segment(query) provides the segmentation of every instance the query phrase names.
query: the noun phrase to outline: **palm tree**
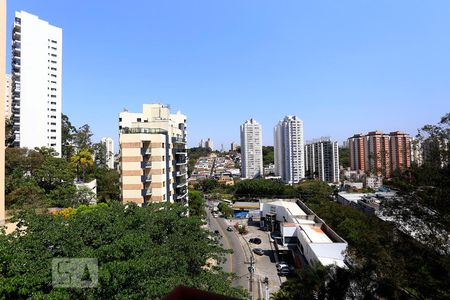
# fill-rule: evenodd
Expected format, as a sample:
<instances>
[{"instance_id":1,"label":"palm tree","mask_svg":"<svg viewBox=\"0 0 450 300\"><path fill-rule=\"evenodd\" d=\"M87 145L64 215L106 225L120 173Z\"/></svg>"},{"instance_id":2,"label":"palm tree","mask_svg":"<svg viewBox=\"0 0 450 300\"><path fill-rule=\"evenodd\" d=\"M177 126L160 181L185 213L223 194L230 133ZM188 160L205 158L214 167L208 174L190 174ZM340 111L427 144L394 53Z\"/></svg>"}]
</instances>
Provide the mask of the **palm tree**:
<instances>
[{"instance_id":1,"label":"palm tree","mask_svg":"<svg viewBox=\"0 0 450 300\"><path fill-rule=\"evenodd\" d=\"M88 149L84 148L76 153L75 155L71 157L71 161L75 166L76 164L77 172L77 178L79 181L79 176L80 168L82 169L83 181L85 180L85 176L86 170L88 166L92 166L94 162L93 159L91 152Z\"/></svg>"}]
</instances>

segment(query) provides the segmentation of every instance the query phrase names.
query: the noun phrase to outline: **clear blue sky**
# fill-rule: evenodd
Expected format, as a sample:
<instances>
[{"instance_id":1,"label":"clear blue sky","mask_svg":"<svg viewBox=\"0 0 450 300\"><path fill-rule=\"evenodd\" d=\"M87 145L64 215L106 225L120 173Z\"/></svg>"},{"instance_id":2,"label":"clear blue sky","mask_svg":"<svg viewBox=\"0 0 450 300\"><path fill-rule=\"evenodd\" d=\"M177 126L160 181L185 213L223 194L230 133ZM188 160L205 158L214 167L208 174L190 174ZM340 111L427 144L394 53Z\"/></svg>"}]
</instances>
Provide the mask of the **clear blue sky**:
<instances>
[{"instance_id":1,"label":"clear blue sky","mask_svg":"<svg viewBox=\"0 0 450 300\"><path fill-rule=\"evenodd\" d=\"M90 124L97 140L104 136L111 136L117 141L118 113L125 107L134 112L139 112L143 102L161 102L170 104L173 110L180 110L188 116L189 145L196 145L201 138L212 137L216 145L239 140L239 124L252 117L262 124L264 144L272 144L272 128L284 115L294 114L304 119L305 139L328 136L340 141L356 133L379 129L385 131L401 130L413 134L424 124L437 122L441 116L450 111L450 0L306 0L263 0L115 1L8 0L8 28L12 25L14 10L25 10L63 29L63 110L75 125Z\"/></svg>"}]
</instances>

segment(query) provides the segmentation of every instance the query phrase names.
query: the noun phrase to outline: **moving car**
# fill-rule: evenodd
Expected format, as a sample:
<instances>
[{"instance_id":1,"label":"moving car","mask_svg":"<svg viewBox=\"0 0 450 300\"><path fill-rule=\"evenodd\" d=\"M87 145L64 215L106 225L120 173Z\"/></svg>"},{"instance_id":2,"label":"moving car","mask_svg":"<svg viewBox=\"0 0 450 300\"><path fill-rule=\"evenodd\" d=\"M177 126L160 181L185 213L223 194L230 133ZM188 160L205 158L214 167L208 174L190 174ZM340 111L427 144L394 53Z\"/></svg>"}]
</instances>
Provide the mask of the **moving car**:
<instances>
[{"instance_id":1,"label":"moving car","mask_svg":"<svg viewBox=\"0 0 450 300\"><path fill-rule=\"evenodd\" d=\"M226 230L230 232L233 231L232 227L230 226L228 226Z\"/></svg>"},{"instance_id":2,"label":"moving car","mask_svg":"<svg viewBox=\"0 0 450 300\"><path fill-rule=\"evenodd\" d=\"M260 238L252 238L248 241L251 243L258 244L258 245L262 243L260 242L262 242Z\"/></svg>"},{"instance_id":3,"label":"moving car","mask_svg":"<svg viewBox=\"0 0 450 300\"><path fill-rule=\"evenodd\" d=\"M254 248L253 251L255 254L263 256L261 255L264 255L264 250L263 250L260 248Z\"/></svg>"}]
</instances>

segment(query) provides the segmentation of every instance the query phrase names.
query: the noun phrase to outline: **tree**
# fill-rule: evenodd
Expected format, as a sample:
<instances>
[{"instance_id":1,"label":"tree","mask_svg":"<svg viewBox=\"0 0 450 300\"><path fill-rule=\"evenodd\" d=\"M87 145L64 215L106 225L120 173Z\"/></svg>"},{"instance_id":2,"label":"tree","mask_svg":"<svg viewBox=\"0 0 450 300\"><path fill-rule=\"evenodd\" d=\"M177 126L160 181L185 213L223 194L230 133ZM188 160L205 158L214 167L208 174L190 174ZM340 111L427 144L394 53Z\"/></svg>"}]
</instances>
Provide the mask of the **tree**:
<instances>
[{"instance_id":1,"label":"tree","mask_svg":"<svg viewBox=\"0 0 450 300\"><path fill-rule=\"evenodd\" d=\"M350 157L349 148L340 147L339 150L339 161L340 165L344 168L346 168L350 167Z\"/></svg>"},{"instance_id":2,"label":"tree","mask_svg":"<svg viewBox=\"0 0 450 300\"><path fill-rule=\"evenodd\" d=\"M12 147L13 144L15 139L13 127L14 122L13 121L13 116L9 117L11 118L5 118L5 146L8 147Z\"/></svg>"},{"instance_id":3,"label":"tree","mask_svg":"<svg viewBox=\"0 0 450 300\"><path fill-rule=\"evenodd\" d=\"M95 159L95 164L99 167L106 168L107 166L107 157L112 154L107 153L107 149L105 144L103 143L94 143L92 146L93 151Z\"/></svg>"},{"instance_id":4,"label":"tree","mask_svg":"<svg viewBox=\"0 0 450 300\"><path fill-rule=\"evenodd\" d=\"M209 257L223 263L226 251L221 248L216 240L210 240L208 231L200 228L202 224L200 218L179 217L186 214L186 209L179 205L171 205L164 209L162 205L154 204L141 208L131 204L126 207L118 203L107 205L84 206L56 215L37 215L31 212L22 212L18 217L18 229L10 235L0 234L0 298L11 299L45 298L50 299L160 299L178 285L184 285L229 296L242 298L246 296L242 289L232 288L230 274L223 272L220 267L204 268ZM60 289L52 287L52 259L63 257L95 257L98 261L98 287L87 289L78 288Z\"/></svg>"},{"instance_id":5,"label":"tree","mask_svg":"<svg viewBox=\"0 0 450 300\"><path fill-rule=\"evenodd\" d=\"M86 149L91 150L92 148L92 143L91 138L93 134L88 124L86 124L77 129L73 137L74 141L75 146L76 145L77 149Z\"/></svg>"},{"instance_id":6,"label":"tree","mask_svg":"<svg viewBox=\"0 0 450 300\"><path fill-rule=\"evenodd\" d=\"M62 113L61 120L61 138L62 152L61 156L68 161L69 161L71 157L75 154L74 140L74 136L76 132L76 129L71 123L68 116Z\"/></svg>"},{"instance_id":7,"label":"tree","mask_svg":"<svg viewBox=\"0 0 450 300\"><path fill-rule=\"evenodd\" d=\"M68 162L61 158L50 156L46 156L43 161L40 167L36 169L33 175L37 184L46 191L49 191L55 188L59 185L65 182L73 182L75 176Z\"/></svg>"},{"instance_id":8,"label":"tree","mask_svg":"<svg viewBox=\"0 0 450 300\"><path fill-rule=\"evenodd\" d=\"M202 192L193 190L189 190L189 196L188 194L189 200L189 215L191 216L195 216L202 217L206 215L205 209L205 201L204 196Z\"/></svg>"},{"instance_id":9,"label":"tree","mask_svg":"<svg viewBox=\"0 0 450 300\"><path fill-rule=\"evenodd\" d=\"M234 211L233 210L227 203L221 202L218 205L219 212L220 211L223 215L223 216L227 218L233 216Z\"/></svg>"},{"instance_id":10,"label":"tree","mask_svg":"<svg viewBox=\"0 0 450 300\"><path fill-rule=\"evenodd\" d=\"M274 163L274 147L272 146L262 146L263 156L263 163L265 166Z\"/></svg>"},{"instance_id":11,"label":"tree","mask_svg":"<svg viewBox=\"0 0 450 300\"><path fill-rule=\"evenodd\" d=\"M118 201L120 200L120 186L119 182L120 176L117 170L95 167L94 165L94 170L93 175L97 181L97 198L99 202Z\"/></svg>"},{"instance_id":12,"label":"tree","mask_svg":"<svg viewBox=\"0 0 450 300\"><path fill-rule=\"evenodd\" d=\"M80 169L82 172L82 180L85 181L86 179L86 171L88 167L93 165L93 160L91 152L88 149L84 148L82 150L78 151L78 153L73 156L72 155L71 162L76 166L77 174L77 179L80 179Z\"/></svg>"}]
</instances>

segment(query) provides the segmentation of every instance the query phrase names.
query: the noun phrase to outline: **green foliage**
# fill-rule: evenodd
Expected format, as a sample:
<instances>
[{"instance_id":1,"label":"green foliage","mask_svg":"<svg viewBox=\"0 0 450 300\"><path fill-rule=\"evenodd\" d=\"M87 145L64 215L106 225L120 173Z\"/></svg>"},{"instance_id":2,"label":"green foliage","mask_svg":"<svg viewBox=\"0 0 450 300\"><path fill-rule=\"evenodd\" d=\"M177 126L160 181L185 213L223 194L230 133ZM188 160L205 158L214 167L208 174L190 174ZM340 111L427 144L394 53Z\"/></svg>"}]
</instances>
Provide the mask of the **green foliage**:
<instances>
[{"instance_id":1,"label":"green foliage","mask_svg":"<svg viewBox=\"0 0 450 300\"><path fill-rule=\"evenodd\" d=\"M274 162L274 147L272 146L264 146L262 147L263 155L263 162L264 166L275 163Z\"/></svg>"},{"instance_id":2,"label":"green foliage","mask_svg":"<svg viewBox=\"0 0 450 300\"><path fill-rule=\"evenodd\" d=\"M199 180L195 188L204 192L205 193L209 193L220 187L220 186L219 182L215 179L210 178L207 178Z\"/></svg>"},{"instance_id":3,"label":"green foliage","mask_svg":"<svg viewBox=\"0 0 450 300\"><path fill-rule=\"evenodd\" d=\"M224 202L220 202L218 205L218 208L221 213L227 218L233 216L233 210L228 204Z\"/></svg>"},{"instance_id":4,"label":"green foliage","mask_svg":"<svg viewBox=\"0 0 450 300\"><path fill-rule=\"evenodd\" d=\"M317 299L363 299L367 297L384 298L409 298L414 295L419 298L430 299L444 299L450 295L450 291L445 283L450 273L450 257L434 249L427 244L422 244L401 232L392 224L381 220L348 206L341 205L330 200L329 196L331 191L327 185L316 181L306 181L299 184L297 188L304 202L349 244L347 255L349 266L348 272L340 269L308 270L315 273L307 276L301 276L284 285L276 299L288 299L309 298L309 291L314 291L315 295L319 295ZM339 285L339 289L335 290L330 294L327 293L330 286ZM344 279L334 279L338 271Z\"/></svg>"},{"instance_id":5,"label":"green foliage","mask_svg":"<svg viewBox=\"0 0 450 300\"><path fill-rule=\"evenodd\" d=\"M293 187L285 184L280 181L276 181L261 179L251 179L247 180L242 180L235 184L235 193L236 197L244 197L248 198L263 197L284 197L288 198L295 197L296 193Z\"/></svg>"},{"instance_id":6,"label":"green foliage","mask_svg":"<svg viewBox=\"0 0 450 300\"><path fill-rule=\"evenodd\" d=\"M91 138L93 134L88 124L84 124L84 125L77 129L73 136L73 139L74 143L78 149L85 149L92 150L92 142Z\"/></svg>"},{"instance_id":7,"label":"green foliage","mask_svg":"<svg viewBox=\"0 0 450 300\"><path fill-rule=\"evenodd\" d=\"M71 123L68 116L62 113L61 120L62 127L61 134L62 154L62 158L63 158L67 161L69 161L71 157L75 154L74 139L74 134L76 133L76 129Z\"/></svg>"},{"instance_id":8,"label":"green foliage","mask_svg":"<svg viewBox=\"0 0 450 300\"><path fill-rule=\"evenodd\" d=\"M307 180L298 184L297 188L298 194L301 198L310 202L315 202L319 201L323 199L329 199L333 193L333 189L326 183L322 181L318 180Z\"/></svg>"},{"instance_id":9,"label":"green foliage","mask_svg":"<svg viewBox=\"0 0 450 300\"><path fill-rule=\"evenodd\" d=\"M350 157L349 148L345 148L341 147L340 149L339 147L339 161L340 165L346 168L350 167Z\"/></svg>"},{"instance_id":10,"label":"green foliage","mask_svg":"<svg viewBox=\"0 0 450 300\"><path fill-rule=\"evenodd\" d=\"M120 175L117 170L98 167L94 166L92 175L97 181L97 198L99 202L118 201L120 200L120 186L119 181Z\"/></svg>"},{"instance_id":11,"label":"green foliage","mask_svg":"<svg viewBox=\"0 0 450 300\"><path fill-rule=\"evenodd\" d=\"M307 299L347 299L348 294L347 291L349 287L349 272L345 269L330 267L323 267L320 263L312 266L307 266L299 271L297 280L289 280L282 284L282 287L279 292L274 295L274 300Z\"/></svg>"},{"instance_id":12,"label":"green foliage","mask_svg":"<svg viewBox=\"0 0 450 300\"><path fill-rule=\"evenodd\" d=\"M244 298L245 294L242 290L231 287L231 276L215 266L211 271L202 268L209 257L223 262L225 250L219 247L217 241L208 239L208 232L200 228L201 222L199 218L179 217L185 213L185 208L175 205L161 211L161 205L151 205L145 208L140 208L134 205L125 206L113 203L109 206L82 206L73 213L65 216L38 215L28 212L21 213L18 231L10 235L0 235L0 298L13 299L155 299L160 299L175 287L181 284L234 297ZM99 286L91 289L52 289L51 261L57 257L93 257L98 259L99 269ZM21 234L20 230L25 230L26 234Z\"/></svg>"},{"instance_id":13,"label":"green foliage","mask_svg":"<svg viewBox=\"0 0 450 300\"><path fill-rule=\"evenodd\" d=\"M77 173L77 178L80 179L80 176L84 182L85 180L86 182L86 174L87 168L93 165L94 164L92 154L89 149L85 148L83 148L74 155L71 159L71 163L76 167ZM82 176L79 175L81 171Z\"/></svg>"},{"instance_id":14,"label":"green foliage","mask_svg":"<svg viewBox=\"0 0 450 300\"><path fill-rule=\"evenodd\" d=\"M206 215L206 213L204 209L205 203L205 201L203 193L199 191L193 190L189 190L188 194L189 200L189 212L190 216L195 216L202 217Z\"/></svg>"}]
</instances>

